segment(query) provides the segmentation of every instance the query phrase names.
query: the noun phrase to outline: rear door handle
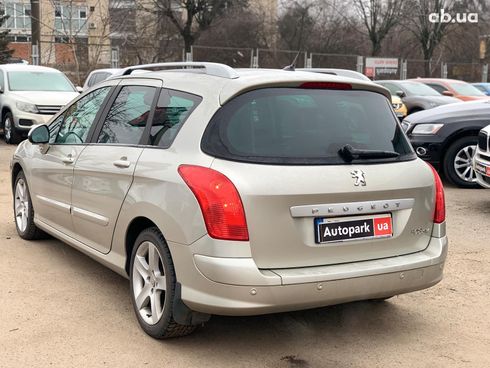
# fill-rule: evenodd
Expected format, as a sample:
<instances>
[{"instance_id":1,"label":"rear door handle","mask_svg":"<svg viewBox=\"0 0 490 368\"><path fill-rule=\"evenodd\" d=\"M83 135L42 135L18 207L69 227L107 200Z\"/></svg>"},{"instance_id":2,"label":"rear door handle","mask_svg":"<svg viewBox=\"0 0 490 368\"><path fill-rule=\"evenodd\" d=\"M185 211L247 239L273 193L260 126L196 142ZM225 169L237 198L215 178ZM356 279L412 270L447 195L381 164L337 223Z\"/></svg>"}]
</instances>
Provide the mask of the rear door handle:
<instances>
[{"instance_id":1,"label":"rear door handle","mask_svg":"<svg viewBox=\"0 0 490 368\"><path fill-rule=\"evenodd\" d=\"M72 164L74 163L74 159L72 154L68 154L68 155L63 158L62 157L62 162L66 164Z\"/></svg>"},{"instance_id":2,"label":"rear door handle","mask_svg":"<svg viewBox=\"0 0 490 368\"><path fill-rule=\"evenodd\" d=\"M126 157L122 157L122 158L113 162L113 165L119 168L129 168L131 164L130 160L129 162Z\"/></svg>"}]
</instances>

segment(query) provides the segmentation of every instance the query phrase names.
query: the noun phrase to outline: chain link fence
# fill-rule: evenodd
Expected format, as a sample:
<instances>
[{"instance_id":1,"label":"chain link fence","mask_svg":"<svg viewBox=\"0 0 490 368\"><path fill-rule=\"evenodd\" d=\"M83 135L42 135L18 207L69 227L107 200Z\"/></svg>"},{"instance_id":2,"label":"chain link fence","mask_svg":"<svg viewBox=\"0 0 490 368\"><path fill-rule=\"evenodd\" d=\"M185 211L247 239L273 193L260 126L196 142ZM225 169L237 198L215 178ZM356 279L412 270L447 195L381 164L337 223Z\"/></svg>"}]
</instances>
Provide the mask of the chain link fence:
<instances>
[{"instance_id":1,"label":"chain link fence","mask_svg":"<svg viewBox=\"0 0 490 368\"><path fill-rule=\"evenodd\" d=\"M73 82L81 85L88 74L95 69L115 67L126 67L132 65L162 62L189 61L207 61L224 63L236 68L283 68L294 63L297 68L335 68L364 71L366 57L360 55L348 54L310 53L305 51L204 46L200 45L193 46L190 53L186 53L183 48L173 45L164 44L154 47L126 44L116 39L99 44L90 43L88 39L82 40L78 39L73 43L66 39L49 42L43 41L40 46L40 64L53 67L65 72ZM397 72L389 75L377 75L375 79L398 79L423 77L440 78L449 78L475 82L486 81L488 77L488 65L476 62L470 63L459 62L429 61L417 59L399 59ZM14 42L10 45L15 51L14 56L32 62L32 51L30 42Z\"/></svg>"}]
</instances>

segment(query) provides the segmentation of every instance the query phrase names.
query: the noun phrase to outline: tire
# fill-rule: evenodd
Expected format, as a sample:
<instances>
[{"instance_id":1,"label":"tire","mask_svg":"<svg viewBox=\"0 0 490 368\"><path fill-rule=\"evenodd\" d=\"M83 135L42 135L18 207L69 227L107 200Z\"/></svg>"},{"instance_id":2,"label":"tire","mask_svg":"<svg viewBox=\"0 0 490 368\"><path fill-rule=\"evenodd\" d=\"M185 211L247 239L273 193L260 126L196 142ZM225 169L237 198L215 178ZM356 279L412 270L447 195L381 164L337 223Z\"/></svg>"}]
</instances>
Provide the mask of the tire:
<instances>
[{"instance_id":1,"label":"tire","mask_svg":"<svg viewBox=\"0 0 490 368\"><path fill-rule=\"evenodd\" d=\"M479 186L476 181L476 177L472 165L472 158L476 150L477 142L477 136L468 136L459 139L452 143L447 150L444 156L443 163L444 174L449 181L459 187L464 188L478 188Z\"/></svg>"},{"instance_id":2,"label":"tire","mask_svg":"<svg viewBox=\"0 0 490 368\"><path fill-rule=\"evenodd\" d=\"M35 240L45 238L46 234L35 225L34 220L34 211L27 182L24 174L21 170L16 176L13 193L14 195L13 205L14 209L14 220L17 232L20 237L27 240Z\"/></svg>"},{"instance_id":3,"label":"tire","mask_svg":"<svg viewBox=\"0 0 490 368\"><path fill-rule=\"evenodd\" d=\"M393 296L389 296L381 298L369 299L370 302L377 303L381 303L393 298L393 297L397 295L391 295Z\"/></svg>"},{"instance_id":4,"label":"tire","mask_svg":"<svg viewBox=\"0 0 490 368\"><path fill-rule=\"evenodd\" d=\"M193 325L183 325L176 322L173 317L173 309L175 296L176 278L175 271L171 255L165 240L158 228L152 227L142 231L136 240L131 254L130 271L130 284L132 304L139 323L143 330L149 335L158 339L163 339L188 335L197 328ZM154 260L150 262L150 257Z\"/></svg>"},{"instance_id":5,"label":"tire","mask_svg":"<svg viewBox=\"0 0 490 368\"><path fill-rule=\"evenodd\" d=\"M13 116L11 112L8 112L4 115L2 123L4 134L4 139L7 144L17 144L21 141L21 137L18 131L15 127Z\"/></svg>"}]
</instances>

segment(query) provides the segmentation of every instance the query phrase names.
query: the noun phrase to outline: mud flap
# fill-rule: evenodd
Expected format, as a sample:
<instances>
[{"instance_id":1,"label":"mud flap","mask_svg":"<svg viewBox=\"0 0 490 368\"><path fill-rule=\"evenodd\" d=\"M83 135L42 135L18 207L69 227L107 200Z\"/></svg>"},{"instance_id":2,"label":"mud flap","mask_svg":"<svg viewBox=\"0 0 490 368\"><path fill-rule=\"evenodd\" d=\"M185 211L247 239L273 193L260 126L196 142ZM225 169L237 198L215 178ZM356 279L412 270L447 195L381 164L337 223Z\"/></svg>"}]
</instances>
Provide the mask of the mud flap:
<instances>
[{"instance_id":1,"label":"mud flap","mask_svg":"<svg viewBox=\"0 0 490 368\"><path fill-rule=\"evenodd\" d=\"M173 306L173 319L178 323L182 325L198 325L206 322L210 319L211 315L194 311L185 305L181 298L181 285L178 281L175 286L175 290Z\"/></svg>"}]
</instances>

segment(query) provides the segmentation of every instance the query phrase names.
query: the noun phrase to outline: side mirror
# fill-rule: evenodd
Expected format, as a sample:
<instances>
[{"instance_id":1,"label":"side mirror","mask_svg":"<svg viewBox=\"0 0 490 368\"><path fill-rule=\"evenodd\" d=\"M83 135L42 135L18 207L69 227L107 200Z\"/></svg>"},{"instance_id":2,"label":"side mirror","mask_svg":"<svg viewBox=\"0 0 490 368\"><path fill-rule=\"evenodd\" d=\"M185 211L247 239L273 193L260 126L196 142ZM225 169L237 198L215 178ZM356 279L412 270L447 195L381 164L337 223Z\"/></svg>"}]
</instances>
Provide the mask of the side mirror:
<instances>
[{"instance_id":1,"label":"side mirror","mask_svg":"<svg viewBox=\"0 0 490 368\"><path fill-rule=\"evenodd\" d=\"M442 95L452 97L455 95L453 93L447 90L443 91Z\"/></svg>"},{"instance_id":2,"label":"side mirror","mask_svg":"<svg viewBox=\"0 0 490 368\"><path fill-rule=\"evenodd\" d=\"M45 144L49 143L49 130L47 126L48 125L39 125L32 128L31 129L28 134L28 140L33 144Z\"/></svg>"},{"instance_id":3,"label":"side mirror","mask_svg":"<svg viewBox=\"0 0 490 368\"><path fill-rule=\"evenodd\" d=\"M84 92L83 91L83 88L79 86L76 86L76 90L80 93Z\"/></svg>"},{"instance_id":4,"label":"side mirror","mask_svg":"<svg viewBox=\"0 0 490 368\"><path fill-rule=\"evenodd\" d=\"M405 92L404 92L400 90L398 91L396 91L396 95L401 98L405 97L406 96Z\"/></svg>"},{"instance_id":5,"label":"side mirror","mask_svg":"<svg viewBox=\"0 0 490 368\"><path fill-rule=\"evenodd\" d=\"M0 86L0 94L3 94L4 92L3 86Z\"/></svg>"}]
</instances>

